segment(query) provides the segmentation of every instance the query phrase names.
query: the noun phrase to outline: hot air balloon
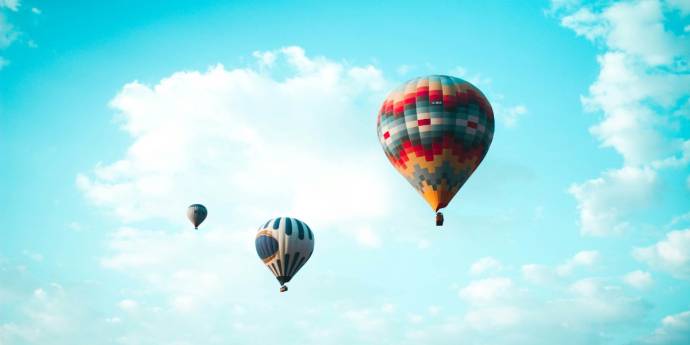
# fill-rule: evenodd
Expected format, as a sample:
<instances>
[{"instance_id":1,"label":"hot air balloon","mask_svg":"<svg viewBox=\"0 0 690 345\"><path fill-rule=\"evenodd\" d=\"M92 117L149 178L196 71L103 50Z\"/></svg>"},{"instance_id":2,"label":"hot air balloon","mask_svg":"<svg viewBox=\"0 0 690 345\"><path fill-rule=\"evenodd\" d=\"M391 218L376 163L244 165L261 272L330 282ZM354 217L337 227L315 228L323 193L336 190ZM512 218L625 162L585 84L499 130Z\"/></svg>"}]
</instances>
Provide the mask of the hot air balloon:
<instances>
[{"instance_id":1,"label":"hot air balloon","mask_svg":"<svg viewBox=\"0 0 690 345\"><path fill-rule=\"evenodd\" d=\"M379 140L387 157L391 163L423 197L436 213L437 226L443 225L443 215L439 210L447 206L452 199L483 160L492 141L494 130L494 117L492 107L481 91L469 82L456 77L441 75L431 75L410 80L401 85L390 93L384 101L380 109L377 120L377 132Z\"/></svg>"},{"instance_id":2,"label":"hot air balloon","mask_svg":"<svg viewBox=\"0 0 690 345\"><path fill-rule=\"evenodd\" d=\"M187 215L188 219L192 222L196 230L198 227L206 218L208 213L206 207L200 204L193 204L188 207L187 211Z\"/></svg>"},{"instance_id":3,"label":"hot air balloon","mask_svg":"<svg viewBox=\"0 0 690 345\"><path fill-rule=\"evenodd\" d=\"M285 283L289 282L294 276L309 259L313 253L314 243L314 234L306 223L294 218L281 217L269 220L259 228L256 236L255 243L257 253L263 262L275 276L281 285L280 292L288 291Z\"/></svg>"}]
</instances>

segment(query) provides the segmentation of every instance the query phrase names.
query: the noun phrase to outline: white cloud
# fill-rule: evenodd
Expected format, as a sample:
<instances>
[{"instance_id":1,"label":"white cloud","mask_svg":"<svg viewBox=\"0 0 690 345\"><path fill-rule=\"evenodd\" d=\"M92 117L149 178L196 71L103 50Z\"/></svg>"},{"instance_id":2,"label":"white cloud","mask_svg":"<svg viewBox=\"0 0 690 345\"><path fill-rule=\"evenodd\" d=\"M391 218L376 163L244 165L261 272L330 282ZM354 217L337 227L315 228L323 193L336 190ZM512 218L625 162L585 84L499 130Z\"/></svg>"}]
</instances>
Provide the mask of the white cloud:
<instances>
[{"instance_id":1,"label":"white cloud","mask_svg":"<svg viewBox=\"0 0 690 345\"><path fill-rule=\"evenodd\" d=\"M492 257L483 257L472 264L470 268L470 273L474 275L478 275L484 273L494 271L500 271L503 267L500 261Z\"/></svg>"},{"instance_id":2,"label":"white cloud","mask_svg":"<svg viewBox=\"0 0 690 345\"><path fill-rule=\"evenodd\" d=\"M542 289L527 288L505 277L473 281L460 291L461 298L469 303L468 309L459 320L449 320L450 324L434 330L453 333L452 340L461 337L480 343L509 344L547 344L551 343L570 344L596 343L603 342L612 328L629 327L637 323L647 312L649 308L648 304L639 298L627 296L625 290L606 279L590 277L572 281L567 276L559 277L565 288L560 285L547 293ZM539 273L539 279L542 273L552 279L557 276L555 270L545 266L531 265L523 265L523 273ZM588 264L594 264L593 254L580 254L568 260ZM534 333L528 330L540 329ZM435 332L427 330L428 335ZM427 342L436 343L426 338Z\"/></svg>"},{"instance_id":3,"label":"white cloud","mask_svg":"<svg viewBox=\"0 0 690 345\"><path fill-rule=\"evenodd\" d=\"M690 279L690 228L685 230L673 231L667 234L665 239L651 246L642 248L636 248L633 252L634 257L656 269L670 273L672 276L683 279Z\"/></svg>"},{"instance_id":4,"label":"white cloud","mask_svg":"<svg viewBox=\"0 0 690 345\"><path fill-rule=\"evenodd\" d=\"M364 226L356 230L356 239L358 243L365 247L374 248L378 248L381 244L381 240L371 228L367 226Z\"/></svg>"},{"instance_id":5,"label":"white cloud","mask_svg":"<svg viewBox=\"0 0 690 345\"><path fill-rule=\"evenodd\" d=\"M46 298L46 294L44 290L40 288L34 290L34 297L41 300Z\"/></svg>"},{"instance_id":6,"label":"white cloud","mask_svg":"<svg viewBox=\"0 0 690 345\"><path fill-rule=\"evenodd\" d=\"M0 9L2 8L6 8L12 11L18 11L18 10L20 6L20 1L18 0L0 0Z\"/></svg>"},{"instance_id":7,"label":"white cloud","mask_svg":"<svg viewBox=\"0 0 690 345\"><path fill-rule=\"evenodd\" d=\"M119 308L125 311L131 311L129 312L136 310L139 306L138 302L135 301L130 299L123 299L125 300L121 300L118 304Z\"/></svg>"},{"instance_id":8,"label":"white cloud","mask_svg":"<svg viewBox=\"0 0 690 345\"><path fill-rule=\"evenodd\" d=\"M237 285L237 277L242 277L243 282L251 282L259 277L269 276L269 272L264 270L255 254L252 241L255 228L235 231L225 231L221 228L208 227L201 231L178 231L170 233L162 231L122 228L110 236L109 243L110 250L100 262L104 267L124 273L141 282L151 290L167 299L165 307L183 313L225 304L237 304L244 301L239 297L250 292L249 284ZM227 294L226 286L234 286L232 295Z\"/></svg>"},{"instance_id":9,"label":"white cloud","mask_svg":"<svg viewBox=\"0 0 690 345\"><path fill-rule=\"evenodd\" d=\"M19 34L14 28L12 24L9 23L4 15L0 11L0 49L6 48L12 44L17 38Z\"/></svg>"},{"instance_id":10,"label":"white cloud","mask_svg":"<svg viewBox=\"0 0 690 345\"><path fill-rule=\"evenodd\" d=\"M621 50L640 56L646 63L653 65L670 64L676 56L686 53L682 48L687 44L677 44L678 38L664 28L663 23L664 17L661 3L657 1L642 1L635 3L618 3L613 5L605 11L604 15L613 26L607 40L610 47Z\"/></svg>"},{"instance_id":11,"label":"white cloud","mask_svg":"<svg viewBox=\"0 0 690 345\"><path fill-rule=\"evenodd\" d=\"M563 264L558 266L556 269L557 274L562 276L571 274L574 269L581 266L590 267L594 265L600 260L600 254L596 251L590 250L588 251L581 251L577 253L570 259Z\"/></svg>"},{"instance_id":12,"label":"white cloud","mask_svg":"<svg viewBox=\"0 0 690 345\"><path fill-rule=\"evenodd\" d=\"M656 169L671 168L675 168L682 167L690 163L690 140L686 140L677 142L680 148L676 155L670 156L666 158L661 160L653 161L651 165ZM690 98L688 101L690 102Z\"/></svg>"},{"instance_id":13,"label":"white cloud","mask_svg":"<svg viewBox=\"0 0 690 345\"><path fill-rule=\"evenodd\" d=\"M400 66L396 69L396 71L397 73L402 76L407 75L410 71L414 69L414 66L404 64Z\"/></svg>"},{"instance_id":14,"label":"white cloud","mask_svg":"<svg viewBox=\"0 0 690 345\"><path fill-rule=\"evenodd\" d=\"M661 324L650 336L643 338L640 342L644 344L667 345L684 345L690 343L690 311L686 311L676 314L667 316L662 319Z\"/></svg>"},{"instance_id":15,"label":"white cloud","mask_svg":"<svg viewBox=\"0 0 690 345\"><path fill-rule=\"evenodd\" d=\"M586 109L591 111L602 110L605 115L604 120L589 130L600 140L605 147L611 147L621 154L628 165L648 164L654 161L663 159L682 149L682 141L672 136L674 127L669 124L677 120L666 115L672 114L677 107L677 101L690 92L690 76L654 70L630 55L619 51L611 51L599 57L600 73L596 82L590 86L590 94L582 99ZM661 113L658 112L658 107L666 110Z\"/></svg>"},{"instance_id":16,"label":"white cloud","mask_svg":"<svg viewBox=\"0 0 690 345\"><path fill-rule=\"evenodd\" d=\"M529 283L540 285L546 285L558 282L573 275L577 267L585 267L594 268L601 258L600 252L593 250L584 250L577 253L562 263L553 267L537 264L526 264L521 267L522 278Z\"/></svg>"},{"instance_id":17,"label":"white cloud","mask_svg":"<svg viewBox=\"0 0 690 345\"><path fill-rule=\"evenodd\" d=\"M73 231L78 232L82 231L83 229L82 225L79 222L73 221L67 225L69 229Z\"/></svg>"},{"instance_id":18,"label":"white cloud","mask_svg":"<svg viewBox=\"0 0 690 345\"><path fill-rule=\"evenodd\" d=\"M408 321L413 324L418 324L422 322L424 320L422 316L418 314L411 313L407 315Z\"/></svg>"},{"instance_id":19,"label":"white cloud","mask_svg":"<svg viewBox=\"0 0 690 345\"><path fill-rule=\"evenodd\" d=\"M675 58L687 52L682 49L687 48L687 41L682 37L678 37L663 27L664 15L660 1L640 1L638 2L623 2L615 3L605 9L600 13L596 13L587 7L581 7L576 11L561 17L561 24L590 40L602 39L611 50L621 51L640 58L646 63L652 66L673 64Z\"/></svg>"},{"instance_id":20,"label":"white cloud","mask_svg":"<svg viewBox=\"0 0 690 345\"><path fill-rule=\"evenodd\" d=\"M593 250L587 251L581 251L575 254L571 261L574 265L591 266L595 264L599 260L600 256L598 252Z\"/></svg>"},{"instance_id":21,"label":"white cloud","mask_svg":"<svg viewBox=\"0 0 690 345\"><path fill-rule=\"evenodd\" d=\"M649 205L656 190L657 174L652 168L641 168L625 167L620 169L607 171L600 177L578 185L572 185L568 191L576 198L580 215L580 225L581 233L585 235L601 236L622 233L631 226L626 219L633 212Z\"/></svg>"},{"instance_id":22,"label":"white cloud","mask_svg":"<svg viewBox=\"0 0 690 345\"><path fill-rule=\"evenodd\" d=\"M270 51L263 52L261 51L255 51L252 55L257 59L261 67L272 67L275 62L277 57L275 53Z\"/></svg>"},{"instance_id":23,"label":"white cloud","mask_svg":"<svg viewBox=\"0 0 690 345\"><path fill-rule=\"evenodd\" d=\"M601 21L600 15L593 13L589 8L581 8L572 14L565 16L561 19L561 25L571 29L578 35L585 36L587 39L592 40L596 39L602 36L606 33L607 29L605 25Z\"/></svg>"},{"instance_id":24,"label":"white cloud","mask_svg":"<svg viewBox=\"0 0 690 345\"><path fill-rule=\"evenodd\" d=\"M466 69L462 67L458 66L451 71L451 74L456 75L461 78L471 83L481 89L487 89L491 86L492 82L491 78L485 77L478 73L471 73Z\"/></svg>"},{"instance_id":25,"label":"white cloud","mask_svg":"<svg viewBox=\"0 0 690 345\"><path fill-rule=\"evenodd\" d=\"M228 224L235 218L255 218L258 222L281 213L295 216L306 221L315 230L331 227L346 229L368 226L388 212L388 199L393 191L389 187L384 159L373 135L360 129L363 121L352 114L362 113L362 101L353 101L360 97L375 110L387 82L374 66L350 67L321 57L309 58L300 47L289 47L275 51L254 53L268 70L237 69L229 70L217 65L206 72L178 72L151 87L135 82L126 85L110 103L117 111L123 128L134 140L124 157L113 163L97 165L91 174L78 174L77 184L88 200L112 212L127 223L151 219L163 219L173 222L186 221L179 215L191 202L202 202L210 209L207 223ZM270 66L286 63L294 73L280 82L272 78ZM378 244L373 232L358 232L360 242L369 246Z\"/></svg>"},{"instance_id":26,"label":"white cloud","mask_svg":"<svg viewBox=\"0 0 690 345\"><path fill-rule=\"evenodd\" d=\"M481 331L494 331L518 324L521 320L522 312L519 308L511 306L495 306L491 307L470 310L464 317L464 321L472 328Z\"/></svg>"},{"instance_id":27,"label":"white cloud","mask_svg":"<svg viewBox=\"0 0 690 345\"><path fill-rule=\"evenodd\" d=\"M645 289L649 287L653 284L653 280L650 273L638 270L629 273L624 276L623 279L625 283L637 289Z\"/></svg>"},{"instance_id":28,"label":"white cloud","mask_svg":"<svg viewBox=\"0 0 690 345\"><path fill-rule=\"evenodd\" d=\"M570 316L566 316L561 322L572 322L586 324L611 323L624 322L632 323L638 318L646 313L649 307L647 303L638 298L626 296L621 288L615 285L610 285L600 279L586 278L577 281L570 285L570 289L572 293L572 297L562 299L553 304L553 308L564 308L576 318L571 320ZM577 320L578 316L580 317L587 314L588 320Z\"/></svg>"},{"instance_id":29,"label":"white cloud","mask_svg":"<svg viewBox=\"0 0 690 345\"><path fill-rule=\"evenodd\" d=\"M470 303L478 303L478 304L494 302L497 300L508 297L515 292L513 282L510 278L504 277L493 277L480 280L473 281L459 291L459 296L464 300Z\"/></svg>"},{"instance_id":30,"label":"white cloud","mask_svg":"<svg viewBox=\"0 0 690 345\"><path fill-rule=\"evenodd\" d=\"M553 271L548 267L544 265L534 264L526 264L521 267L522 278L529 282L536 284L545 284L554 281L556 277Z\"/></svg>"},{"instance_id":31,"label":"white cloud","mask_svg":"<svg viewBox=\"0 0 690 345\"><path fill-rule=\"evenodd\" d=\"M683 214L675 216L672 219L667 225L667 227L672 227L677 225L684 224L687 222L690 222L690 212L688 212Z\"/></svg>"},{"instance_id":32,"label":"white cloud","mask_svg":"<svg viewBox=\"0 0 690 345\"><path fill-rule=\"evenodd\" d=\"M518 119L527 113L527 108L523 105L516 105L518 106L513 106L503 110L504 114L503 119L507 127L514 127L517 123Z\"/></svg>"},{"instance_id":33,"label":"white cloud","mask_svg":"<svg viewBox=\"0 0 690 345\"><path fill-rule=\"evenodd\" d=\"M665 2L671 7L680 11L682 15L686 15L690 14L690 1L686 0L666 0Z\"/></svg>"},{"instance_id":34,"label":"white cloud","mask_svg":"<svg viewBox=\"0 0 690 345\"><path fill-rule=\"evenodd\" d=\"M23 255L29 258L34 261L39 262L43 261L44 258L42 254L26 250L22 251Z\"/></svg>"},{"instance_id":35,"label":"white cloud","mask_svg":"<svg viewBox=\"0 0 690 345\"><path fill-rule=\"evenodd\" d=\"M37 14L42 14L42 13L41 9L36 7L32 7L31 10L32 13Z\"/></svg>"},{"instance_id":36,"label":"white cloud","mask_svg":"<svg viewBox=\"0 0 690 345\"><path fill-rule=\"evenodd\" d=\"M500 94L496 95L490 95L488 96L491 103L497 122L500 123L508 128L513 128L517 126L519 121L522 117L528 113L527 107L521 104L517 105L509 106L504 105L503 101L502 101L504 97Z\"/></svg>"},{"instance_id":37,"label":"white cloud","mask_svg":"<svg viewBox=\"0 0 690 345\"><path fill-rule=\"evenodd\" d=\"M67 295L61 286L57 284L49 284L49 286L29 290L30 296L21 296L17 308L7 307L7 300L0 300L0 307L10 312L10 319L0 320L0 344L66 344L70 342L65 339L73 339L78 334L93 338L97 324L92 325L87 329L83 329L83 325L76 323L80 320L84 321L89 319L84 317L81 305L74 303L71 297ZM21 278L21 276L14 276L13 279Z\"/></svg>"},{"instance_id":38,"label":"white cloud","mask_svg":"<svg viewBox=\"0 0 690 345\"><path fill-rule=\"evenodd\" d=\"M105 319L105 322L111 324L117 324L121 323L122 320L118 317L109 317Z\"/></svg>"},{"instance_id":39,"label":"white cloud","mask_svg":"<svg viewBox=\"0 0 690 345\"><path fill-rule=\"evenodd\" d=\"M374 311L369 309L351 309L344 311L343 315L344 319L351 323L357 331L368 336L382 332L386 326L386 319Z\"/></svg>"},{"instance_id":40,"label":"white cloud","mask_svg":"<svg viewBox=\"0 0 690 345\"><path fill-rule=\"evenodd\" d=\"M395 311L395 305L390 303L387 303L382 306L381 310L386 313L391 313Z\"/></svg>"},{"instance_id":41,"label":"white cloud","mask_svg":"<svg viewBox=\"0 0 690 345\"><path fill-rule=\"evenodd\" d=\"M687 119L681 116L674 116L683 108L682 101L690 95L690 75L684 72L690 59L690 36L676 34L666 27L668 9L657 1L616 2L608 6L582 6L578 4L561 5L553 3L552 10L561 16L561 25L600 44L606 50L597 58L600 68L597 80L590 86L588 95L582 97L583 106L589 111L602 111L603 120L590 128L590 132L606 147L610 147L623 157L622 168L606 171L599 177L571 187L570 192L577 199L580 216L581 233L587 235L605 235L621 233L632 225L627 217L642 209L656 192L657 170L684 167L689 163L687 138L680 131Z\"/></svg>"}]
</instances>

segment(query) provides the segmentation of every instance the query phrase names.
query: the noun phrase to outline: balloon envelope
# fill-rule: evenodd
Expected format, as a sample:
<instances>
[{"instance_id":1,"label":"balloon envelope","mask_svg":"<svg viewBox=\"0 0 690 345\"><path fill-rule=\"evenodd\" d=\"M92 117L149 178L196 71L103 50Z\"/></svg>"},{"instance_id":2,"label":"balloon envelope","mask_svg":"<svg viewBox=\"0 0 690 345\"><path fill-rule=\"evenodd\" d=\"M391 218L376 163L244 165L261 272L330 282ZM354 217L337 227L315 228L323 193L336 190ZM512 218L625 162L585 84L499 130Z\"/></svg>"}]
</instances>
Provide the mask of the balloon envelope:
<instances>
[{"instance_id":1,"label":"balloon envelope","mask_svg":"<svg viewBox=\"0 0 690 345\"><path fill-rule=\"evenodd\" d=\"M196 230L200 224L206 219L208 213L206 207L200 204L193 204L188 207L187 211L187 215L188 219L192 222Z\"/></svg>"},{"instance_id":2,"label":"balloon envelope","mask_svg":"<svg viewBox=\"0 0 690 345\"><path fill-rule=\"evenodd\" d=\"M294 218L282 217L272 219L263 224L258 230L255 240L256 251L259 257L274 275L281 285L289 282L292 278L310 258L313 252L314 246L314 234L306 223Z\"/></svg>"},{"instance_id":3,"label":"balloon envelope","mask_svg":"<svg viewBox=\"0 0 690 345\"><path fill-rule=\"evenodd\" d=\"M377 134L384 151L390 162L424 198L434 211L446 207L484 158L492 141L494 129L494 115L490 104L480 90L468 82L456 77L441 75L431 75L411 80L401 85L389 94L382 104L377 120Z\"/></svg>"}]
</instances>

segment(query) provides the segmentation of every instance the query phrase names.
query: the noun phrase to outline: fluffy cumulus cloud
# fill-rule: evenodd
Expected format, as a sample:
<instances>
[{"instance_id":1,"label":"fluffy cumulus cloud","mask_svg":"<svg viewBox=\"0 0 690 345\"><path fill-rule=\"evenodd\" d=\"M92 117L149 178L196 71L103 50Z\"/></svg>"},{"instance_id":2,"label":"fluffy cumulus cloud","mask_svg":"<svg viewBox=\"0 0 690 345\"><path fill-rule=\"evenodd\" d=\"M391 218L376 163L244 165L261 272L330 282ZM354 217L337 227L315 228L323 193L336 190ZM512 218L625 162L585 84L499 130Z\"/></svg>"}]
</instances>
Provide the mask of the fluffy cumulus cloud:
<instances>
[{"instance_id":1,"label":"fluffy cumulus cloud","mask_svg":"<svg viewBox=\"0 0 690 345\"><path fill-rule=\"evenodd\" d=\"M683 279L690 279L690 228L685 230L673 231L667 234L666 238L651 246L640 248L636 248L633 253L637 259L648 264L653 268L670 273L672 276Z\"/></svg>"},{"instance_id":2,"label":"fluffy cumulus cloud","mask_svg":"<svg viewBox=\"0 0 690 345\"><path fill-rule=\"evenodd\" d=\"M493 272L496 271L500 271L503 267L502 263L498 260L492 257L485 257L478 260L471 265L470 269L470 273L476 275Z\"/></svg>"},{"instance_id":3,"label":"fluffy cumulus cloud","mask_svg":"<svg viewBox=\"0 0 690 345\"><path fill-rule=\"evenodd\" d=\"M20 270L0 265L0 277L11 283L0 287L0 307L21 306L11 322L0 321L0 342L11 344L35 343L70 344L79 338L115 344L193 344L204 338L209 345L229 342L253 343L258 332L269 334L291 334L286 344L318 344L366 343L389 344L456 344L458 339L467 339L479 344L563 344L606 343L609 329L628 329L646 314L648 307L642 299L625 295L625 290L605 278L588 277L579 279L562 276L563 289L544 286L549 293L542 293L524 279L509 277L514 273L510 267L503 267L501 276L472 280L458 290L460 307L451 302L442 308L421 303L390 303L374 297L364 301L329 295L332 284L322 276L309 283L324 287L319 294L303 293L298 289L291 291L290 300L272 290L267 293L250 287L268 283L268 275L236 263L251 250L250 245L227 246L237 242L221 236L233 236L224 231L208 230L198 236L191 232L179 233L171 243L162 232L123 228L113 235L111 253L101 264L122 274L122 280L140 279L146 282L138 289L120 289L120 297L102 301L101 286L64 287L58 284L35 285L22 283ZM591 251L583 251L564 261L587 265L595 261ZM278 322L266 322L266 315L277 315ZM84 308L98 302L99 308ZM557 271L558 265L546 269Z\"/></svg>"},{"instance_id":4,"label":"fluffy cumulus cloud","mask_svg":"<svg viewBox=\"0 0 690 345\"><path fill-rule=\"evenodd\" d=\"M598 251L590 250L582 251L575 254L572 258L568 260L564 263L556 268L557 275L565 276L570 274L578 267L592 267L597 264L600 259L600 255Z\"/></svg>"},{"instance_id":5,"label":"fluffy cumulus cloud","mask_svg":"<svg viewBox=\"0 0 690 345\"><path fill-rule=\"evenodd\" d=\"M521 270L522 278L526 281L530 283L539 285L556 283L564 279L572 276L576 273L586 271L584 272L592 271L597 265L601 259L601 255L598 251L590 250L585 250L577 253L562 263L554 267L550 267L546 265L532 263L528 264L522 265Z\"/></svg>"},{"instance_id":6,"label":"fluffy cumulus cloud","mask_svg":"<svg viewBox=\"0 0 690 345\"><path fill-rule=\"evenodd\" d=\"M469 302L478 304L495 302L500 299L507 298L512 294L514 289L512 280L510 278L502 277L494 277L471 282L468 286L467 286L460 290L459 294L461 298Z\"/></svg>"},{"instance_id":7,"label":"fluffy cumulus cloud","mask_svg":"<svg viewBox=\"0 0 690 345\"><path fill-rule=\"evenodd\" d=\"M574 196L578 203L579 217L582 234L598 236L622 233L631 226L626 217L631 215L634 210L648 206L655 194L657 183L657 174L651 167L640 168L627 166L620 169L605 172L599 177L580 184L573 184L568 191Z\"/></svg>"},{"instance_id":8,"label":"fluffy cumulus cloud","mask_svg":"<svg viewBox=\"0 0 690 345\"><path fill-rule=\"evenodd\" d=\"M0 287L0 309L4 311L0 321L0 344L66 344L73 343L75 339L92 339L99 334L100 339L107 340L107 334L100 333L102 324L96 319L96 315L88 310L83 303L84 299L89 293L80 295L58 283L52 282L37 283L34 278L35 272L31 272L26 266L20 263L5 261L0 256L0 279L3 283ZM89 327L83 327L81 322L86 320L90 323ZM8 320L7 315L12 316Z\"/></svg>"},{"instance_id":9,"label":"fluffy cumulus cloud","mask_svg":"<svg viewBox=\"0 0 690 345\"><path fill-rule=\"evenodd\" d=\"M623 278L625 283L637 289L645 289L649 287L653 284L653 280L650 273L638 270L626 274Z\"/></svg>"},{"instance_id":10,"label":"fluffy cumulus cloud","mask_svg":"<svg viewBox=\"0 0 690 345\"><path fill-rule=\"evenodd\" d=\"M381 157L375 137L359 127L370 128L371 123L361 119L371 107L364 106L380 99L386 83L379 70L371 66L349 66L319 57L309 58L301 48L289 47L276 51L255 53L260 68L227 69L220 65L203 72L178 72L150 87L135 81L126 85L111 102L123 129L130 135L133 141L124 157L112 163L100 164L90 173L79 174L77 184L89 200L129 223L151 219L180 221L180 212L191 202L202 202L210 209L209 222L232 224L238 218L254 218L259 222L274 215L289 214L308 221L315 228L355 226L363 230L357 234L364 245L377 245L376 237L364 226L388 212L386 198L391 192L384 176L386 162ZM283 63L290 75L281 79L273 74L271 67Z\"/></svg>"},{"instance_id":11,"label":"fluffy cumulus cloud","mask_svg":"<svg viewBox=\"0 0 690 345\"><path fill-rule=\"evenodd\" d=\"M454 306L452 302L442 309L434 306L412 308L401 304L373 304L366 306L349 303L337 303L332 306L319 308L337 312L341 319L341 323L354 331L349 333L343 329L324 324L316 334L326 338L338 337L349 340L370 343L375 339L377 343L389 344L456 344L459 338L474 344L586 344L611 343L610 329L632 330L649 311L649 305L642 299L626 294L626 290L611 278L562 276L558 286L543 285L538 288L524 278L513 278L514 270L509 267L502 267L501 276L473 279L457 289L461 306ZM596 261L591 251L583 251L564 262L579 262L586 265ZM555 273L560 265L543 267Z\"/></svg>"},{"instance_id":12,"label":"fluffy cumulus cloud","mask_svg":"<svg viewBox=\"0 0 690 345\"><path fill-rule=\"evenodd\" d=\"M15 12L18 11L20 5L20 1L18 0L0 0L0 9L2 8L6 8L10 10Z\"/></svg>"},{"instance_id":13,"label":"fluffy cumulus cloud","mask_svg":"<svg viewBox=\"0 0 690 345\"><path fill-rule=\"evenodd\" d=\"M633 327L637 319L645 315L649 308L648 304L640 298L627 295L624 289L609 278L588 277L576 278L571 274L559 276L558 273L564 265L594 265L599 255L592 251L582 251L561 265L550 266L540 265L543 274L548 274L559 281L549 280L535 281L533 276L525 275L520 279L512 279L508 275L474 280L459 289L459 298L468 305L466 311L455 318L448 318L442 332L455 332L456 336L469 336L481 343L508 344L545 344L555 342L568 344L601 343L607 339L604 330L619 327ZM523 265L522 271L535 273L537 265ZM508 274L512 273L511 268L505 268L503 273ZM528 330L540 330L535 333Z\"/></svg>"},{"instance_id":14,"label":"fluffy cumulus cloud","mask_svg":"<svg viewBox=\"0 0 690 345\"><path fill-rule=\"evenodd\" d=\"M684 112L684 102L690 94L690 76L687 72L690 61L690 36L667 26L667 19L674 7L665 5L658 1L615 2L605 6L579 6L573 3L553 2L552 12L560 16L561 25L594 42L605 50L597 58L600 68L598 77L590 87L588 95L581 97L586 110L603 113L602 120L590 128L590 132L606 147L614 149L623 159L623 167L606 171L599 177L571 186L570 193L577 199L582 233L588 235L604 235L621 233L632 226L627 220L629 215L650 206L647 202L655 192L658 172L664 169L684 169L688 167L687 150L689 139L681 129L688 124L688 118L677 115Z\"/></svg>"},{"instance_id":15,"label":"fluffy cumulus cloud","mask_svg":"<svg viewBox=\"0 0 690 345\"><path fill-rule=\"evenodd\" d=\"M680 313L664 317L661 321L661 325L654 331L654 333L640 341L641 344L662 345L681 345L690 343L690 311L685 311Z\"/></svg>"}]
</instances>

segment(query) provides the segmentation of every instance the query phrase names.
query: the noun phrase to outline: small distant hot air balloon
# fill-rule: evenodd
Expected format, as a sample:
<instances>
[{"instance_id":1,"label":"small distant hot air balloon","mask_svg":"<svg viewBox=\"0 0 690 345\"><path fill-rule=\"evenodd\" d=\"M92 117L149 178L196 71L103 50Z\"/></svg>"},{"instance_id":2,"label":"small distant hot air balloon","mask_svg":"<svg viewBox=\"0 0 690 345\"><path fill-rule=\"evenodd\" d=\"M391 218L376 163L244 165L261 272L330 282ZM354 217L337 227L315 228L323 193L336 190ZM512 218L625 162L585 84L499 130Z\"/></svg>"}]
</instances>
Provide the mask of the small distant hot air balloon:
<instances>
[{"instance_id":1,"label":"small distant hot air balloon","mask_svg":"<svg viewBox=\"0 0 690 345\"><path fill-rule=\"evenodd\" d=\"M314 245L314 234L306 223L294 218L282 217L269 220L259 228L255 241L256 250L258 255L264 263L275 276L281 285L280 291L283 292L287 291L285 284L291 280L294 276L309 259L313 253Z\"/></svg>"},{"instance_id":2,"label":"small distant hot air balloon","mask_svg":"<svg viewBox=\"0 0 690 345\"><path fill-rule=\"evenodd\" d=\"M382 104L377 120L377 134L384 151L390 162L424 198L436 213L436 225L443 225L443 215L439 210L446 207L484 158L493 139L494 127L494 117L492 107L480 90L468 82L459 78L442 75L430 75L411 80L401 85L389 94Z\"/></svg>"},{"instance_id":3,"label":"small distant hot air balloon","mask_svg":"<svg viewBox=\"0 0 690 345\"><path fill-rule=\"evenodd\" d=\"M196 230L198 227L206 218L208 213L206 207L200 204L193 204L188 207L187 211L187 215L188 219L192 222Z\"/></svg>"}]
</instances>

